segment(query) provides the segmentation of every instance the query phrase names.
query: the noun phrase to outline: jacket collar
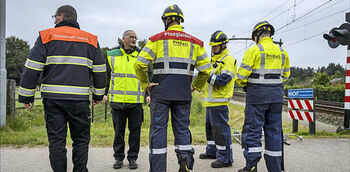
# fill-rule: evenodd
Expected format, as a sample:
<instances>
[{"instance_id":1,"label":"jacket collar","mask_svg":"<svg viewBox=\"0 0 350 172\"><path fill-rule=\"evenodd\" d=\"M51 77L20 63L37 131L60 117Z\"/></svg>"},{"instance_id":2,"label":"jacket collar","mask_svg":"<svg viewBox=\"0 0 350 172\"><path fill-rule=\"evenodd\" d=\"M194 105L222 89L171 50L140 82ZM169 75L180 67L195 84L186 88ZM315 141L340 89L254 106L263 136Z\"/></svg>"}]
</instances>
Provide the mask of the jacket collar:
<instances>
[{"instance_id":1,"label":"jacket collar","mask_svg":"<svg viewBox=\"0 0 350 172\"><path fill-rule=\"evenodd\" d=\"M170 26L167 31L171 30L176 31L183 31L183 29L181 25L176 24L171 26Z\"/></svg>"},{"instance_id":2,"label":"jacket collar","mask_svg":"<svg viewBox=\"0 0 350 172\"><path fill-rule=\"evenodd\" d=\"M262 38L261 41L260 39L258 44L266 43L269 42L273 42L272 38L270 37L266 37Z\"/></svg>"},{"instance_id":3,"label":"jacket collar","mask_svg":"<svg viewBox=\"0 0 350 172\"><path fill-rule=\"evenodd\" d=\"M65 26L74 27L80 29L80 28L79 24L75 21L71 20L67 19L69 20L64 20L59 23L56 25L54 26L56 27L60 27Z\"/></svg>"},{"instance_id":4,"label":"jacket collar","mask_svg":"<svg viewBox=\"0 0 350 172\"><path fill-rule=\"evenodd\" d=\"M136 46L132 49L124 49L124 45L122 45L118 47L121 51L123 54L130 54L134 56L138 56L137 55L140 51L140 49Z\"/></svg>"},{"instance_id":5,"label":"jacket collar","mask_svg":"<svg viewBox=\"0 0 350 172\"><path fill-rule=\"evenodd\" d=\"M229 54L228 49L226 48L219 54L217 54L211 57L211 62L214 63L216 62L214 61L218 61L221 60L222 57L228 54Z\"/></svg>"}]
</instances>

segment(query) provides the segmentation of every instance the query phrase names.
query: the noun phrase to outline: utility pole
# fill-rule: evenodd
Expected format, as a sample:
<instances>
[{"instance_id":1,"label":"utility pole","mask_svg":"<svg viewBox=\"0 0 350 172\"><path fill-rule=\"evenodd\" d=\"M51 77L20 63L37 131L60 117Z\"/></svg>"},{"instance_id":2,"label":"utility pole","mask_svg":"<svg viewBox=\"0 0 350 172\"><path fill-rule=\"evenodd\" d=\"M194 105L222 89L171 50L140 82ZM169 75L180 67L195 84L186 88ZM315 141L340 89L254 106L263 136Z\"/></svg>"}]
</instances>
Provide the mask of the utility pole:
<instances>
[{"instance_id":1,"label":"utility pole","mask_svg":"<svg viewBox=\"0 0 350 172\"><path fill-rule=\"evenodd\" d=\"M6 0L0 0L0 127L5 126L6 124L6 98L7 98L6 94L7 88L7 80L6 61L6 40L5 35L6 13L5 8L6 10Z\"/></svg>"}]
</instances>

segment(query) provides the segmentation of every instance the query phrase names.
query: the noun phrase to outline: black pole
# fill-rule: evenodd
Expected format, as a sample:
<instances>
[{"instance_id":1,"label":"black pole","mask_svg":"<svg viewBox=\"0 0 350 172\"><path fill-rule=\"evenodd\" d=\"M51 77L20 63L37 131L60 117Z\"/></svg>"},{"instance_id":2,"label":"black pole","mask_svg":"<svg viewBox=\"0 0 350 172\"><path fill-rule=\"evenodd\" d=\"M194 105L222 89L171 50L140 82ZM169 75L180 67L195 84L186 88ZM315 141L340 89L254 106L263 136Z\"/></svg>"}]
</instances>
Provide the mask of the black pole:
<instances>
[{"instance_id":1,"label":"black pole","mask_svg":"<svg viewBox=\"0 0 350 172\"><path fill-rule=\"evenodd\" d=\"M292 133L294 133L298 132L298 120L294 119L293 118L292 129Z\"/></svg>"},{"instance_id":2,"label":"black pole","mask_svg":"<svg viewBox=\"0 0 350 172\"><path fill-rule=\"evenodd\" d=\"M107 119L107 109L108 99L105 104L105 123Z\"/></svg>"},{"instance_id":3,"label":"black pole","mask_svg":"<svg viewBox=\"0 0 350 172\"><path fill-rule=\"evenodd\" d=\"M314 110L313 108L314 113L312 114L314 114L313 117L313 122L309 122L309 134L315 134L316 132L316 117L315 102L315 94L313 94L313 106Z\"/></svg>"},{"instance_id":4,"label":"black pole","mask_svg":"<svg viewBox=\"0 0 350 172\"><path fill-rule=\"evenodd\" d=\"M93 123L94 121L94 105L93 100L92 98L91 109L91 119Z\"/></svg>"}]
</instances>

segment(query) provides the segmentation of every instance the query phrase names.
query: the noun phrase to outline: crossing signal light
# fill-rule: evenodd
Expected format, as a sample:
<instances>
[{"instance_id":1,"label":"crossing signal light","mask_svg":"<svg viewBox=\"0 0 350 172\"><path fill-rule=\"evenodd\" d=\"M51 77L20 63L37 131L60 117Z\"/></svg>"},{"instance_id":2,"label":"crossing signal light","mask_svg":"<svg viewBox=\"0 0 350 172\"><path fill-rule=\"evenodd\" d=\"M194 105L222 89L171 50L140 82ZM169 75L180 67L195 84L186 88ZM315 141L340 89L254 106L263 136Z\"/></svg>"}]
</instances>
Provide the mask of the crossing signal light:
<instances>
[{"instance_id":1,"label":"crossing signal light","mask_svg":"<svg viewBox=\"0 0 350 172\"><path fill-rule=\"evenodd\" d=\"M341 44L342 45L349 45L350 39L350 24L348 23L344 23L338 28L333 28L328 34L324 34L323 37L325 39L328 41L328 45L332 48L336 48L337 47Z\"/></svg>"}]
</instances>

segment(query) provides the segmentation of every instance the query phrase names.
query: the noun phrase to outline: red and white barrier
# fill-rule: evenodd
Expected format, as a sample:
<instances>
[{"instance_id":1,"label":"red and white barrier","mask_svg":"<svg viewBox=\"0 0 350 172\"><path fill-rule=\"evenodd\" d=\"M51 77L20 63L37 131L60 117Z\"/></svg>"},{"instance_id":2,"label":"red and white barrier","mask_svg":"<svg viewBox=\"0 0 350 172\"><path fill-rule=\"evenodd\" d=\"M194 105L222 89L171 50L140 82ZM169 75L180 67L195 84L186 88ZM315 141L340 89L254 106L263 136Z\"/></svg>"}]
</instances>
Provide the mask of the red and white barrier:
<instances>
[{"instance_id":1,"label":"red and white barrier","mask_svg":"<svg viewBox=\"0 0 350 172\"><path fill-rule=\"evenodd\" d=\"M346 74L346 79L345 84L346 82L345 91L345 96L344 109L346 110L350 110L350 50L348 50L347 53L347 57Z\"/></svg>"},{"instance_id":2,"label":"red and white barrier","mask_svg":"<svg viewBox=\"0 0 350 172\"><path fill-rule=\"evenodd\" d=\"M288 110L290 118L298 120L304 120L309 122L313 122L314 120L314 112L303 111L293 110Z\"/></svg>"},{"instance_id":3,"label":"red and white barrier","mask_svg":"<svg viewBox=\"0 0 350 172\"><path fill-rule=\"evenodd\" d=\"M312 111L314 110L313 104L313 100L294 100L290 99L289 101L288 99L288 108L291 109L307 110Z\"/></svg>"}]
</instances>

